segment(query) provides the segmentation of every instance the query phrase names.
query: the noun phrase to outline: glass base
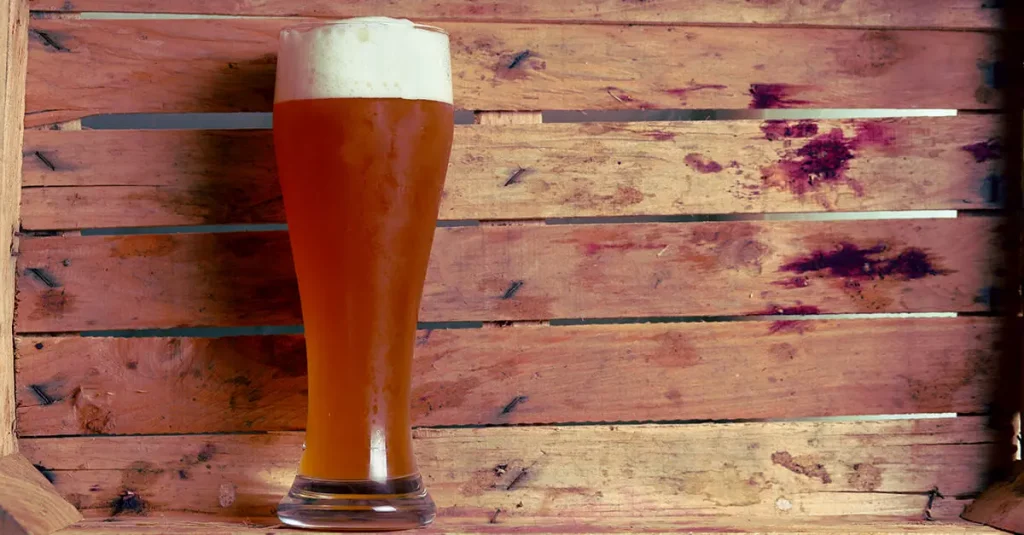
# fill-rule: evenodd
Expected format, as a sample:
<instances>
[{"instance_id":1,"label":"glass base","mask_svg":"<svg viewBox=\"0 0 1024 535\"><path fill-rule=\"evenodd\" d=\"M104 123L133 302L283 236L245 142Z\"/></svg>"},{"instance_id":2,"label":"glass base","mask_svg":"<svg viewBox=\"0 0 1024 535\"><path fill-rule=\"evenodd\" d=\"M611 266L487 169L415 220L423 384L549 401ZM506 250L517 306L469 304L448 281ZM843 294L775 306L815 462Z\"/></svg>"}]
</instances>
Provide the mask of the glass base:
<instances>
[{"instance_id":1,"label":"glass base","mask_svg":"<svg viewBox=\"0 0 1024 535\"><path fill-rule=\"evenodd\" d=\"M288 526L311 529L345 531L386 531L411 529L425 526L433 521L435 516L435 507L418 474L383 482L326 480L297 475L289 492L278 505L277 514L280 520Z\"/></svg>"}]
</instances>

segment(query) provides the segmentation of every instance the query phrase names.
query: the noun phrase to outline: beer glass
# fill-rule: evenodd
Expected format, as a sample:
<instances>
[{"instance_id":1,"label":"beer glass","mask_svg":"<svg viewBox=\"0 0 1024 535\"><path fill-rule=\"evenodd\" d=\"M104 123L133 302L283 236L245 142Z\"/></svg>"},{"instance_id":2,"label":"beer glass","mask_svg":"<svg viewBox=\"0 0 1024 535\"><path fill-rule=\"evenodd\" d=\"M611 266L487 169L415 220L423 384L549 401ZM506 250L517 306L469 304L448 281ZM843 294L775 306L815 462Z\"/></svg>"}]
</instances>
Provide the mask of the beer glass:
<instances>
[{"instance_id":1,"label":"beer glass","mask_svg":"<svg viewBox=\"0 0 1024 535\"><path fill-rule=\"evenodd\" d=\"M452 142L454 120L448 35L443 30L388 18L360 18L288 28L281 32L273 121L274 142L301 301L308 361L308 410L305 443L298 474L278 509L278 517L289 526L325 529L380 530L420 527L432 521L436 510L422 483L413 455L410 412L411 365L418 311Z\"/></svg>"}]
</instances>

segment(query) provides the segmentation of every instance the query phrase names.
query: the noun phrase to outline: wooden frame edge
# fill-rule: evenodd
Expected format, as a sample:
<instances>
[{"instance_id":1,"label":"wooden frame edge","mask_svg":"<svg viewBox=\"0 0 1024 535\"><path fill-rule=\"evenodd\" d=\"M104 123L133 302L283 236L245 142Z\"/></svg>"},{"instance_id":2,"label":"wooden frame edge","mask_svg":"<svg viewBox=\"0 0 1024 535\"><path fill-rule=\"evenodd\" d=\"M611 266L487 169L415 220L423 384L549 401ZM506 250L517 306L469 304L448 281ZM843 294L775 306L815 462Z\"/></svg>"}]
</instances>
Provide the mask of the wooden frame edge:
<instances>
[{"instance_id":1,"label":"wooden frame edge","mask_svg":"<svg viewBox=\"0 0 1024 535\"><path fill-rule=\"evenodd\" d=\"M82 516L75 507L63 499L52 484L35 467L31 462L21 454L16 453L0 458L0 534L18 534L43 535L52 533L81 520Z\"/></svg>"},{"instance_id":2,"label":"wooden frame edge","mask_svg":"<svg viewBox=\"0 0 1024 535\"><path fill-rule=\"evenodd\" d=\"M25 89L29 9L27 0L5 0L0 11L0 24L5 30L0 40L0 47L3 51L4 68L0 74L3 78L0 92L0 114L3 124L0 134L0 227L0 457L17 452L15 433L14 364L14 294L17 247L17 233L19 225L23 129L25 104Z\"/></svg>"}]
</instances>

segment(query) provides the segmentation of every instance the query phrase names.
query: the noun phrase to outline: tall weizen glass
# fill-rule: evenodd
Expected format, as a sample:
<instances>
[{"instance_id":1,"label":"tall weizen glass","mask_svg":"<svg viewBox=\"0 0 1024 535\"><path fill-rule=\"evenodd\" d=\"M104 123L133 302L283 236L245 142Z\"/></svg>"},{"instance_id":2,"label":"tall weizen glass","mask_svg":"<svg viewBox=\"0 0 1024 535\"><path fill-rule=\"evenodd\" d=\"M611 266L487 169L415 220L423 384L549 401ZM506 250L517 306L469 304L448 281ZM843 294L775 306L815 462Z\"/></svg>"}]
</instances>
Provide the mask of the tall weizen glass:
<instances>
[{"instance_id":1,"label":"tall weizen glass","mask_svg":"<svg viewBox=\"0 0 1024 535\"><path fill-rule=\"evenodd\" d=\"M281 33L273 123L275 147L302 307L308 360L308 413L305 448L293 487L277 508L280 519L290 526L326 529L379 530L419 527L432 521L436 510L422 483L413 454L410 412L411 365L418 311L452 142L454 118L448 36L439 29L388 18L360 18L288 28Z\"/></svg>"}]
</instances>

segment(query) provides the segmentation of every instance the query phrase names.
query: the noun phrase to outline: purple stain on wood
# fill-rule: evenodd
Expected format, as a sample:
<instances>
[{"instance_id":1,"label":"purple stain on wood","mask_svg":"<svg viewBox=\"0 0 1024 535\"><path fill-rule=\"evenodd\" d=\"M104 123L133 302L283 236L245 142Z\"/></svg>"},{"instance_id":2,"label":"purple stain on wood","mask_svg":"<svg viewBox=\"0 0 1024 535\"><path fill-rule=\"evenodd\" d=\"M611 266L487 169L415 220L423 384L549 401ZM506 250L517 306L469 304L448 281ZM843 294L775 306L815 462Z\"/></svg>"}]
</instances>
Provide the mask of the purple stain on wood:
<instances>
[{"instance_id":1,"label":"purple stain on wood","mask_svg":"<svg viewBox=\"0 0 1024 535\"><path fill-rule=\"evenodd\" d=\"M962 150L969 152L974 158L976 162L980 163L992 160L997 160L1002 159L1002 148L1000 140L996 139L989 139L989 140L963 146Z\"/></svg>"},{"instance_id":2,"label":"purple stain on wood","mask_svg":"<svg viewBox=\"0 0 1024 535\"><path fill-rule=\"evenodd\" d=\"M790 98L790 93L793 91L794 87L787 84L752 84L749 89L749 93L752 97L752 101L749 107L753 109L786 108L797 106L810 105L809 101Z\"/></svg>"},{"instance_id":3,"label":"purple stain on wood","mask_svg":"<svg viewBox=\"0 0 1024 535\"><path fill-rule=\"evenodd\" d=\"M815 137L794 151L788 151L786 155L774 164L762 168L762 181L769 186L789 191L798 196L803 196L818 189L824 184L848 184L857 195L863 195L863 190L860 184L846 176L850 161L855 157L854 149L860 146L862 142L859 138L847 139L841 128L835 128L831 131Z\"/></svg>"},{"instance_id":4,"label":"purple stain on wood","mask_svg":"<svg viewBox=\"0 0 1024 535\"><path fill-rule=\"evenodd\" d=\"M803 120L793 124L783 120L772 120L764 122L760 127L766 139L774 141L777 140L791 138L805 138L812 137L818 134L819 130L818 124L812 121Z\"/></svg>"},{"instance_id":5,"label":"purple stain on wood","mask_svg":"<svg viewBox=\"0 0 1024 535\"><path fill-rule=\"evenodd\" d=\"M772 285L780 286L789 289L796 289L810 287L810 280L806 277L794 277L787 279L773 282Z\"/></svg>"},{"instance_id":6,"label":"purple stain on wood","mask_svg":"<svg viewBox=\"0 0 1024 535\"><path fill-rule=\"evenodd\" d=\"M852 243L840 243L834 251L817 251L806 257L784 265L779 270L801 274L808 273L823 273L829 276L854 280L870 280L891 278L898 280L913 280L933 276L949 274L950 271L936 268L926 251L916 248L906 248L895 256L887 255L888 247L883 244L864 249Z\"/></svg>"},{"instance_id":7,"label":"purple stain on wood","mask_svg":"<svg viewBox=\"0 0 1024 535\"><path fill-rule=\"evenodd\" d=\"M690 153L683 159L687 166L703 174L718 173L724 168L716 161L709 159L698 153Z\"/></svg>"},{"instance_id":8,"label":"purple stain on wood","mask_svg":"<svg viewBox=\"0 0 1024 535\"><path fill-rule=\"evenodd\" d=\"M854 139L850 143L851 149L857 149L870 146L883 148L891 146L896 141L896 135L892 128L884 121L863 121L857 123L856 128L857 133Z\"/></svg>"},{"instance_id":9,"label":"purple stain on wood","mask_svg":"<svg viewBox=\"0 0 1024 535\"><path fill-rule=\"evenodd\" d=\"M118 497L113 500L112 505L111 516L116 516L122 514L141 515L145 515L148 507L142 497L132 490L126 489Z\"/></svg>"}]
</instances>

